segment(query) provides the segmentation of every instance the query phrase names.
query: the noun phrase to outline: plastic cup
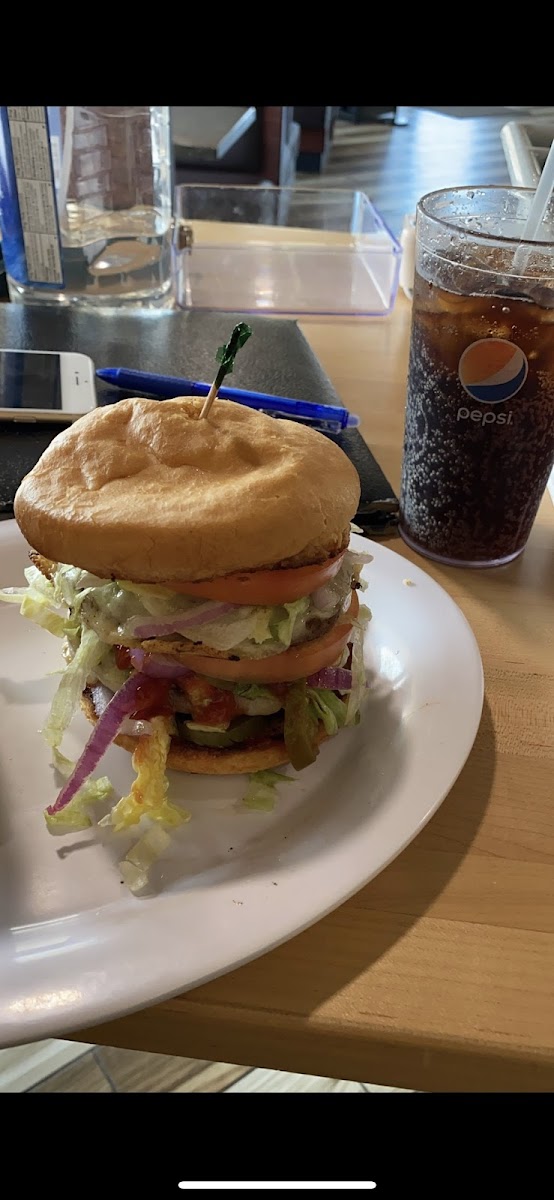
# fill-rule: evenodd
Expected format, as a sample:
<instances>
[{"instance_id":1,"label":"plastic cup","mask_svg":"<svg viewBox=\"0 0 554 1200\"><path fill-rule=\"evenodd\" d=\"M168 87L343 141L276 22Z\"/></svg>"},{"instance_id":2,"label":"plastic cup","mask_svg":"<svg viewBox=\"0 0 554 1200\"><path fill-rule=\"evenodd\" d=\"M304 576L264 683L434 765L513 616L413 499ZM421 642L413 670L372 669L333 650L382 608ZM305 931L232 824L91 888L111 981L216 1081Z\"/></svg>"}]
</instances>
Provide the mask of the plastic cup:
<instances>
[{"instance_id":1,"label":"plastic cup","mask_svg":"<svg viewBox=\"0 0 554 1200\"><path fill-rule=\"evenodd\" d=\"M526 545L554 460L554 207L551 201L540 228L540 240L521 242L535 193L530 189L495 187L449 189L424 195L417 208L414 292L400 509L400 533L409 546L436 561L473 568L506 564L519 555Z\"/></svg>"}]
</instances>

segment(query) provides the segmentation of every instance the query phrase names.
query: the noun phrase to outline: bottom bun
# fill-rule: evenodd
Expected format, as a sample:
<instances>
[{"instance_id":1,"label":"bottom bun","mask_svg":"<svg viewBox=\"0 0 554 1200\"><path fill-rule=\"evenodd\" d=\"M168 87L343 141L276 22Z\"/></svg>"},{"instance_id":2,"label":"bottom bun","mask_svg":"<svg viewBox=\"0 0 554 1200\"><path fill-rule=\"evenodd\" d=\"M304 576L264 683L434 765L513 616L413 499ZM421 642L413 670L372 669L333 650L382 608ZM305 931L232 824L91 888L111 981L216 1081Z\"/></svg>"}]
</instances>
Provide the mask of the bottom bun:
<instances>
[{"instance_id":1,"label":"bottom bun","mask_svg":"<svg viewBox=\"0 0 554 1200\"><path fill-rule=\"evenodd\" d=\"M243 749L217 749L187 744L175 736L171 741L167 764L170 769L188 773L212 775L248 774L286 764L291 762L283 739L268 739L258 744L251 744ZM98 720L92 697L89 692L83 692L81 699L81 707L88 720L94 724ZM114 743L132 753L136 749L139 739L131 735L120 734L114 739ZM319 744L327 738L324 729L320 723L317 740Z\"/></svg>"}]
</instances>

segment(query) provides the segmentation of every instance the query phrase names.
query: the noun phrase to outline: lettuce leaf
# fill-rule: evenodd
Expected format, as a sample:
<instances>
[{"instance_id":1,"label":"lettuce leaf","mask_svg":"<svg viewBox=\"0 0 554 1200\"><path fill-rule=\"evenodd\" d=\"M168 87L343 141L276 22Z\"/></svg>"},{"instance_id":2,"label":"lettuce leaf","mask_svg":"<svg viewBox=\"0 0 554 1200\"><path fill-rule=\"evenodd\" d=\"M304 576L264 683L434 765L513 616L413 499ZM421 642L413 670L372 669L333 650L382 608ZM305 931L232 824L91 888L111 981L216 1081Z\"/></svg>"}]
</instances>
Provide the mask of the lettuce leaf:
<instances>
[{"instance_id":1,"label":"lettuce leaf","mask_svg":"<svg viewBox=\"0 0 554 1200\"><path fill-rule=\"evenodd\" d=\"M118 864L125 884L133 894L137 894L144 890L149 883L149 874L150 868L160 857L170 844L171 839L168 833L158 825L154 825L144 833L128 852L125 858Z\"/></svg>"},{"instance_id":2,"label":"lettuce leaf","mask_svg":"<svg viewBox=\"0 0 554 1200\"><path fill-rule=\"evenodd\" d=\"M237 682L231 686L231 690L239 697L250 700L267 699L274 699L274 694L268 686L254 683L244 682Z\"/></svg>"},{"instance_id":3,"label":"lettuce leaf","mask_svg":"<svg viewBox=\"0 0 554 1200\"><path fill-rule=\"evenodd\" d=\"M364 660L364 635L366 626L371 616L371 612L366 606L362 605L354 622L351 639L352 655L351 665L352 677L352 687L348 695L346 722L348 726L355 724L359 719L359 711L366 694L366 676Z\"/></svg>"},{"instance_id":4,"label":"lettuce leaf","mask_svg":"<svg viewBox=\"0 0 554 1200\"><path fill-rule=\"evenodd\" d=\"M34 594L34 589L30 588L22 598L20 611L21 615L33 621L57 637L63 637L65 633L66 618L52 611L50 604L44 598Z\"/></svg>"},{"instance_id":5,"label":"lettuce leaf","mask_svg":"<svg viewBox=\"0 0 554 1200\"><path fill-rule=\"evenodd\" d=\"M279 711L283 706L283 700L268 687L250 683L237 683L232 689L239 702L240 709L251 716L271 715Z\"/></svg>"},{"instance_id":6,"label":"lettuce leaf","mask_svg":"<svg viewBox=\"0 0 554 1200\"><path fill-rule=\"evenodd\" d=\"M120 689L126 681L129 675L129 670L123 670L117 667L113 649L104 647L104 652L100 660L95 669L95 675L100 683L115 693Z\"/></svg>"},{"instance_id":7,"label":"lettuce leaf","mask_svg":"<svg viewBox=\"0 0 554 1200\"><path fill-rule=\"evenodd\" d=\"M188 821L191 814L167 801L168 783L166 765L171 738L168 719L158 715L150 720L150 733L140 737L131 762L137 775L128 795L121 798L111 811L109 818L101 823L112 825L117 832L139 823L143 816L165 825L175 827Z\"/></svg>"},{"instance_id":8,"label":"lettuce leaf","mask_svg":"<svg viewBox=\"0 0 554 1200\"><path fill-rule=\"evenodd\" d=\"M105 651L105 647L92 630L83 630L81 640L70 663L66 667L52 702L50 713L42 732L45 739L52 748L58 747L78 705L88 677L96 666Z\"/></svg>"},{"instance_id":9,"label":"lettuce leaf","mask_svg":"<svg viewBox=\"0 0 554 1200\"><path fill-rule=\"evenodd\" d=\"M56 833L72 832L86 829L92 825L92 821L87 811L90 806L105 801L110 795L113 790L110 780L105 776L95 780L89 778L66 807L58 813L51 815L45 810L45 819L49 832ZM54 748L53 756L55 765L66 778L70 776L75 764Z\"/></svg>"},{"instance_id":10,"label":"lettuce leaf","mask_svg":"<svg viewBox=\"0 0 554 1200\"><path fill-rule=\"evenodd\" d=\"M195 607L199 601L180 593L176 593L161 585L149 584L137 584L127 581L117 581L116 587L124 593L136 597L135 608L137 614L144 610L149 616L160 617L169 616L176 612L186 612L188 608Z\"/></svg>"},{"instance_id":11,"label":"lettuce leaf","mask_svg":"<svg viewBox=\"0 0 554 1200\"><path fill-rule=\"evenodd\" d=\"M261 607L253 609L253 628L250 636L253 642L257 645L262 644L272 637L270 624L272 609Z\"/></svg>"},{"instance_id":12,"label":"lettuce leaf","mask_svg":"<svg viewBox=\"0 0 554 1200\"><path fill-rule=\"evenodd\" d=\"M243 798L242 803L249 808L262 811L271 811L274 807L277 796L276 791L277 786L282 783L292 783L294 780L274 770L262 770L250 775L250 780L248 788Z\"/></svg>"},{"instance_id":13,"label":"lettuce leaf","mask_svg":"<svg viewBox=\"0 0 554 1200\"><path fill-rule=\"evenodd\" d=\"M346 724L347 704L337 697L333 691L326 689L316 689L308 687L307 692L312 712L323 724L327 735L333 736Z\"/></svg>"},{"instance_id":14,"label":"lettuce leaf","mask_svg":"<svg viewBox=\"0 0 554 1200\"><path fill-rule=\"evenodd\" d=\"M310 604L309 597L305 597L296 601L284 604L281 608L285 610L285 617L273 618L271 622L271 627L277 640L287 649L290 647L293 635L294 629L297 619L302 617L306 614Z\"/></svg>"},{"instance_id":15,"label":"lettuce leaf","mask_svg":"<svg viewBox=\"0 0 554 1200\"><path fill-rule=\"evenodd\" d=\"M305 636L306 620L315 615L320 621L330 618L347 596L357 559L364 561L368 557L347 553L337 576L317 594L317 605L313 597L305 597L291 603L276 606L238 605L216 620L199 625L191 634L192 640L200 640L212 648L224 652L234 650L248 657L259 658L280 652ZM62 564L57 569L54 579L54 588L58 602L65 602L70 608L74 619L78 618L87 628L92 628L105 643L113 643L133 637L139 618L159 618L161 623L168 616L193 611L205 602L177 593L158 585L141 585L123 581L114 582L104 581L82 570Z\"/></svg>"},{"instance_id":16,"label":"lettuce leaf","mask_svg":"<svg viewBox=\"0 0 554 1200\"><path fill-rule=\"evenodd\" d=\"M103 585L106 581L83 569L65 564L58 564L53 576L53 587L57 604L60 605L64 604L69 608L74 608L84 590L90 591Z\"/></svg>"},{"instance_id":17,"label":"lettuce leaf","mask_svg":"<svg viewBox=\"0 0 554 1200\"><path fill-rule=\"evenodd\" d=\"M64 627L67 618L55 611L59 606L56 600L54 585L35 567L28 567L24 572L28 586L2 589L0 593L0 600L9 603L16 603L20 605L20 612L23 616L51 632L54 636L63 637L65 631Z\"/></svg>"}]
</instances>

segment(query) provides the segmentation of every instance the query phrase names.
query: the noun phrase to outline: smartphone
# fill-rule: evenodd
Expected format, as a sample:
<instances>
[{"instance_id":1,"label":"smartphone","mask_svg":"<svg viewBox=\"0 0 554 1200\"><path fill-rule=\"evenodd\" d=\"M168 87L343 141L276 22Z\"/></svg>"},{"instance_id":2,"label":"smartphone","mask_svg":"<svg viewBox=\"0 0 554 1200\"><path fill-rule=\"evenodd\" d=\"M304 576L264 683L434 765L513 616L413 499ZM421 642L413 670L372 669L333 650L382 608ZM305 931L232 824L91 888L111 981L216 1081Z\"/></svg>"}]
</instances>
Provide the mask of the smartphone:
<instances>
[{"instance_id":1,"label":"smartphone","mask_svg":"<svg viewBox=\"0 0 554 1200\"><path fill-rule=\"evenodd\" d=\"M79 353L0 349L0 420L26 421L35 422L39 420L71 422L96 407L95 371L91 358Z\"/></svg>"}]
</instances>

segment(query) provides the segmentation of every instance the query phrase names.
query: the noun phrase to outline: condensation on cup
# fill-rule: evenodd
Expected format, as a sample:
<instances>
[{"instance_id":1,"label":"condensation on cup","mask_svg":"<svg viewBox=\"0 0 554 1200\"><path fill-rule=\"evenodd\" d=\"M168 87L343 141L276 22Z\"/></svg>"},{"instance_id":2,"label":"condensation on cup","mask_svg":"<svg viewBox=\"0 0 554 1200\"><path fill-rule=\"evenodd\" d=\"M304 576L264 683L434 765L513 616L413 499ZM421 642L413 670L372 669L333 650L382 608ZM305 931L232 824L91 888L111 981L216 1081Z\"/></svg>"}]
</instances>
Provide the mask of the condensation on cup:
<instances>
[{"instance_id":1,"label":"condensation on cup","mask_svg":"<svg viewBox=\"0 0 554 1200\"><path fill-rule=\"evenodd\" d=\"M424 196L418 205L412 323L401 496L400 532L413 549L435 560L456 565L481 567L507 564L524 550L554 461L554 212L551 207L541 228L541 239L521 248L520 237L534 194L532 190L503 187L449 189Z\"/></svg>"}]
</instances>

